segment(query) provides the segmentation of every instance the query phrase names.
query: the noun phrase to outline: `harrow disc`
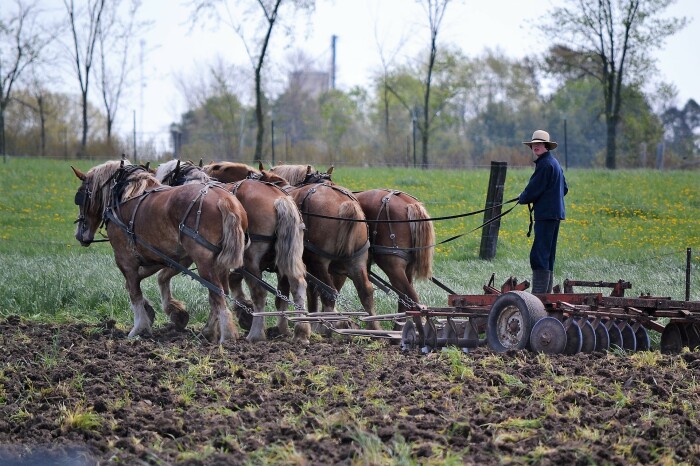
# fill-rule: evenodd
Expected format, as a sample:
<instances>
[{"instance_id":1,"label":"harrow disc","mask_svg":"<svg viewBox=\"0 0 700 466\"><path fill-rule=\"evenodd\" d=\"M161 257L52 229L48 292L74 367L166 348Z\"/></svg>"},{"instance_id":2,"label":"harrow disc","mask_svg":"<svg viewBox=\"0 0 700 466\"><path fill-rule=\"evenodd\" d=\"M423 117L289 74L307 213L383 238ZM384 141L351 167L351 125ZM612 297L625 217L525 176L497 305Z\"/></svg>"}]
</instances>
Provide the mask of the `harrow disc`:
<instances>
[{"instance_id":1,"label":"harrow disc","mask_svg":"<svg viewBox=\"0 0 700 466\"><path fill-rule=\"evenodd\" d=\"M671 322L672 323L667 324L662 333L660 343L660 348L661 352L666 354L679 353L682 351L683 347L687 345L687 337L685 334L684 330L679 324Z\"/></svg>"},{"instance_id":2,"label":"harrow disc","mask_svg":"<svg viewBox=\"0 0 700 466\"><path fill-rule=\"evenodd\" d=\"M689 323L684 325L684 329L687 337L687 345L691 351L695 351L700 345L700 334L697 324Z\"/></svg>"},{"instance_id":3,"label":"harrow disc","mask_svg":"<svg viewBox=\"0 0 700 466\"><path fill-rule=\"evenodd\" d=\"M463 338L469 340L476 340L479 338L479 334L476 328L476 324L472 318L470 318L465 325L464 331ZM463 348L463 352L468 353L470 348Z\"/></svg>"},{"instance_id":4,"label":"harrow disc","mask_svg":"<svg viewBox=\"0 0 700 466\"><path fill-rule=\"evenodd\" d=\"M608 330L606 326L602 322L598 322L595 326L592 322L591 324L594 328L596 339L595 347L595 351L607 351L610 346L610 338Z\"/></svg>"},{"instance_id":5,"label":"harrow disc","mask_svg":"<svg viewBox=\"0 0 700 466\"><path fill-rule=\"evenodd\" d=\"M437 338L438 340L438 335L434 320L428 319L424 327L425 337L425 346L420 350L425 354L429 353L438 347Z\"/></svg>"},{"instance_id":6,"label":"harrow disc","mask_svg":"<svg viewBox=\"0 0 700 466\"><path fill-rule=\"evenodd\" d=\"M582 341L581 352L590 353L596 350L596 333L592 324L587 320L583 319L577 322L581 329L582 337Z\"/></svg>"},{"instance_id":7,"label":"harrow disc","mask_svg":"<svg viewBox=\"0 0 700 466\"><path fill-rule=\"evenodd\" d=\"M577 321L572 318L568 318L564 323L564 326L566 330L566 338L567 336L566 345L563 354L568 354L570 355L575 354L581 351L583 339L582 335L582 331Z\"/></svg>"},{"instance_id":8,"label":"harrow disc","mask_svg":"<svg viewBox=\"0 0 700 466\"><path fill-rule=\"evenodd\" d=\"M547 316L544 306L540 299L529 293L521 291L510 291L499 296L493 304L488 314L487 335L488 347L497 352L503 352L513 349L524 349L528 347L532 328L537 321Z\"/></svg>"},{"instance_id":9,"label":"harrow disc","mask_svg":"<svg viewBox=\"0 0 700 466\"><path fill-rule=\"evenodd\" d=\"M530 336L530 345L533 351L551 354L558 354L562 353L567 345L567 332L561 322L557 319L553 317L544 317L536 322L533 327Z\"/></svg>"},{"instance_id":10,"label":"harrow disc","mask_svg":"<svg viewBox=\"0 0 700 466\"><path fill-rule=\"evenodd\" d=\"M458 335L461 329L461 322L456 322L449 318L441 330L440 333L441 338L445 338L447 341L446 345L453 345L453 346L457 344Z\"/></svg>"},{"instance_id":11,"label":"harrow disc","mask_svg":"<svg viewBox=\"0 0 700 466\"><path fill-rule=\"evenodd\" d=\"M623 327L620 329L622 337L622 348L629 351L636 351L637 345L636 337L634 331L629 323L625 323Z\"/></svg>"},{"instance_id":12,"label":"harrow disc","mask_svg":"<svg viewBox=\"0 0 700 466\"><path fill-rule=\"evenodd\" d=\"M416 329L414 322L408 319L403 327L401 341L401 349L404 351L413 350L418 347L418 341Z\"/></svg>"},{"instance_id":13,"label":"harrow disc","mask_svg":"<svg viewBox=\"0 0 700 466\"><path fill-rule=\"evenodd\" d=\"M636 351L649 351L651 347L651 343L650 338L647 331L643 326L639 325L638 329L636 330L635 334L637 345Z\"/></svg>"},{"instance_id":14,"label":"harrow disc","mask_svg":"<svg viewBox=\"0 0 700 466\"><path fill-rule=\"evenodd\" d=\"M611 348L615 346L619 348L623 348L623 338L621 330L615 324L612 320L608 320L605 324L609 334L609 347Z\"/></svg>"}]
</instances>

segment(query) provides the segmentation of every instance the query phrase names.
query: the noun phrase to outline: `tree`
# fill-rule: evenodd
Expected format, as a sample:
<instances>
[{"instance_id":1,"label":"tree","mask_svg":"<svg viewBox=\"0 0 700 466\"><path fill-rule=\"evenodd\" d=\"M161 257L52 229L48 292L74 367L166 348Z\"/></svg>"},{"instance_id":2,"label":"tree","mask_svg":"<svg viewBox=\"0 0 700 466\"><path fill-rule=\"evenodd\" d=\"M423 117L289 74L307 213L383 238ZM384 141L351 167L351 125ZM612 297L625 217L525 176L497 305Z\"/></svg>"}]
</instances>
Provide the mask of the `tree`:
<instances>
[{"instance_id":1,"label":"tree","mask_svg":"<svg viewBox=\"0 0 700 466\"><path fill-rule=\"evenodd\" d=\"M130 47L134 39L148 23L136 22L136 16L141 4L140 0L131 0L125 20L119 18L120 12L121 0L112 0L104 12L97 31L98 43L99 65L97 69L98 85L101 95L106 117L106 132L107 142L111 143L113 126L119 107L120 100L126 83L127 74L133 67L130 58Z\"/></svg>"},{"instance_id":2,"label":"tree","mask_svg":"<svg viewBox=\"0 0 700 466\"><path fill-rule=\"evenodd\" d=\"M451 0L420 0L428 17L429 30L430 36L429 55L426 70L424 85L422 122L419 125L421 133L422 162L424 168L428 168L428 146L431 123L436 114L430 108L432 76L437 57L437 36L448 4Z\"/></svg>"},{"instance_id":3,"label":"tree","mask_svg":"<svg viewBox=\"0 0 700 466\"><path fill-rule=\"evenodd\" d=\"M262 73L274 29L280 18L280 14L283 4L291 4L294 8L312 11L315 6L315 0L243 0L239 0L232 2L238 5L238 10L247 12L236 18L232 15L228 0L193 0L191 4L195 7L194 23L198 20L200 14L209 14L212 19L225 22L241 39L253 67L255 84L255 113L257 125L255 160L263 160L264 129L265 118L263 107Z\"/></svg>"},{"instance_id":4,"label":"tree","mask_svg":"<svg viewBox=\"0 0 700 466\"><path fill-rule=\"evenodd\" d=\"M668 108L662 115L663 120L666 132L665 139L671 149L675 152L683 159L690 159L697 155L700 150L700 138L698 138L697 133L700 128L700 106L695 100L689 99L681 110L675 107Z\"/></svg>"},{"instance_id":5,"label":"tree","mask_svg":"<svg viewBox=\"0 0 700 466\"><path fill-rule=\"evenodd\" d=\"M591 75L599 81L603 89L604 117L606 128L606 147L605 166L610 169L616 168L616 138L624 98L622 90L624 85L638 86L653 68L652 50L661 46L665 38L672 35L685 26L686 18L665 18L660 15L674 0L568 0L569 6L555 8L551 15L552 29L561 32L559 40L566 44L579 44L575 47L557 44L550 49L551 63L554 69L570 73L575 70L584 75Z\"/></svg>"},{"instance_id":6,"label":"tree","mask_svg":"<svg viewBox=\"0 0 700 466\"><path fill-rule=\"evenodd\" d=\"M71 53L73 66L79 82L81 98L82 120L81 153L85 156L89 130L88 107L89 109L88 95L90 79L92 72L93 60L98 42L99 32L102 27L102 16L105 10L106 0L88 0L86 11L77 11L74 4L74 0L64 0L67 16L68 26L72 36Z\"/></svg>"},{"instance_id":7,"label":"tree","mask_svg":"<svg viewBox=\"0 0 700 466\"><path fill-rule=\"evenodd\" d=\"M39 14L36 4L26 4L21 0L16 0L16 9L7 20L0 17L0 150L5 158L6 154L5 137L5 111L11 100L14 86L27 68L38 60L42 51L52 38L39 29L36 22Z\"/></svg>"}]
</instances>

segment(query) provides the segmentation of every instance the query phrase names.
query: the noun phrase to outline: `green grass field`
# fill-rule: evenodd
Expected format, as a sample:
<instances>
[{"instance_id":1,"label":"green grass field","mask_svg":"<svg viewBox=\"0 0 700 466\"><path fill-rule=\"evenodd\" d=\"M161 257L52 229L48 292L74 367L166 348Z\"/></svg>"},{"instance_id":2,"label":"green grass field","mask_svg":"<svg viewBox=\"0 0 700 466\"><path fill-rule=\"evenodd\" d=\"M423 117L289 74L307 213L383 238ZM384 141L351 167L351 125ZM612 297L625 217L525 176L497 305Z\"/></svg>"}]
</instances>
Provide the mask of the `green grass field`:
<instances>
[{"instance_id":1,"label":"green grass field","mask_svg":"<svg viewBox=\"0 0 700 466\"><path fill-rule=\"evenodd\" d=\"M109 244L104 242L83 249L73 237L78 208L72 203L79 183L69 166L87 170L98 162L10 158L0 165L0 283L0 315L16 314L42 320L95 320L113 318L126 327L130 326L131 314L121 275L113 261ZM700 263L700 195L698 171L638 171L570 170L565 173L571 191L566 199L568 217L561 228L554 282L559 284L564 278L613 281L624 279L632 282L633 288L627 295L649 294L684 299L686 248L692 248L692 267L697 273ZM531 239L526 237L529 219L526 206L519 206L502 220L496 259L489 261L479 260L480 231L469 232L483 222L483 214L435 223L438 241L462 234L461 238L436 247L434 275L459 293L479 293L493 272L498 286L511 275L523 279L531 279L528 258ZM460 214L484 208L489 175L486 169L468 171L347 168L334 169L334 181L353 190L388 188L406 191L424 202L432 217ZM174 294L188 304L195 322L202 322L209 311L205 289L188 278L178 277L174 281ZM511 170L507 173L504 199L516 198L532 173L529 169ZM424 304L446 306L446 293L432 284L420 283L418 289ZM394 299L377 291L376 297L378 313L394 312ZM346 285L340 307L358 307L354 290ZM144 281L145 294L155 304L159 303L155 278ZM691 291L691 300L700 300L700 287L696 272ZM155 325L166 321L160 311Z\"/></svg>"}]
</instances>

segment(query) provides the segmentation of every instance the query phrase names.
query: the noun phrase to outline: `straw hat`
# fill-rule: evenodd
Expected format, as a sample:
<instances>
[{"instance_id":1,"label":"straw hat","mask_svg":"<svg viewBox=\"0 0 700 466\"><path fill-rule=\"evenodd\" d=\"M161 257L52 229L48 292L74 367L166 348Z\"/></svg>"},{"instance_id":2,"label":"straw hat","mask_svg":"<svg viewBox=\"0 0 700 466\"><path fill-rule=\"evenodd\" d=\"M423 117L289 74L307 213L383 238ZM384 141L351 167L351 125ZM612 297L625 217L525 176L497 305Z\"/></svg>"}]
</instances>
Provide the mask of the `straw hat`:
<instances>
[{"instance_id":1,"label":"straw hat","mask_svg":"<svg viewBox=\"0 0 700 466\"><path fill-rule=\"evenodd\" d=\"M547 150L551 150L555 149L558 145L555 141L550 141L550 137L549 133L543 130L537 130L533 133L531 141L524 142L522 143L531 147L533 143L537 143L540 142L544 143Z\"/></svg>"}]
</instances>

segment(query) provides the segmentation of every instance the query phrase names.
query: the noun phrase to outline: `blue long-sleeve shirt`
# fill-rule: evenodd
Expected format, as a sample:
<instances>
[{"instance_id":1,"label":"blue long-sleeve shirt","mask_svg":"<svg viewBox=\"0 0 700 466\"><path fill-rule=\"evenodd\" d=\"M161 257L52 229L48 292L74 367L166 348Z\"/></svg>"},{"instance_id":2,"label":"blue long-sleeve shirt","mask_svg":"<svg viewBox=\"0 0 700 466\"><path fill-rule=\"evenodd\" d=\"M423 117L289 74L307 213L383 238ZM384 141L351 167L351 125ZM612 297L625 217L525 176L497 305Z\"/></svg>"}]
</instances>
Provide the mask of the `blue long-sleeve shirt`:
<instances>
[{"instance_id":1,"label":"blue long-sleeve shirt","mask_svg":"<svg viewBox=\"0 0 700 466\"><path fill-rule=\"evenodd\" d=\"M536 167L526 187L519 196L519 204L534 204L534 220L565 220L565 212L564 197L568 192L568 187L561 166L548 150L535 161Z\"/></svg>"}]
</instances>

